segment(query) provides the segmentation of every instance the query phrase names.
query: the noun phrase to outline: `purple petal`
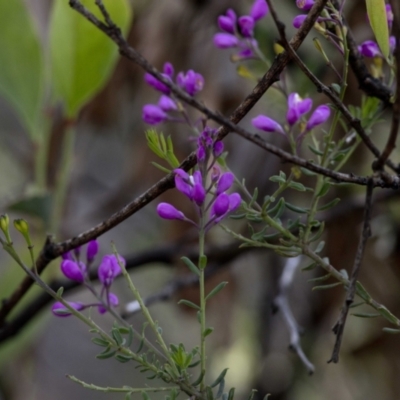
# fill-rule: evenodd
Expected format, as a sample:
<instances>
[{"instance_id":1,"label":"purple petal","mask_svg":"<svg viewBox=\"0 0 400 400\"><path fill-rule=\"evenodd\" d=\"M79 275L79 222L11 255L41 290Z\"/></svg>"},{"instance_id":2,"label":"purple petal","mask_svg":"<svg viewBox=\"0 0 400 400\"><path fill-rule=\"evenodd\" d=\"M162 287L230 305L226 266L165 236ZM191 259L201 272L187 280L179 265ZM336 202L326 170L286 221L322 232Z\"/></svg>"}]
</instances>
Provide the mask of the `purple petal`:
<instances>
[{"instance_id":1,"label":"purple petal","mask_svg":"<svg viewBox=\"0 0 400 400\"><path fill-rule=\"evenodd\" d=\"M186 75L184 81L184 88L189 95L193 96L204 88L204 79L202 75L192 70L189 70Z\"/></svg>"},{"instance_id":2,"label":"purple petal","mask_svg":"<svg viewBox=\"0 0 400 400\"><path fill-rule=\"evenodd\" d=\"M189 176L184 170L180 169L176 169L175 171L174 169L175 175L175 186L177 190L184 194L191 200L192 198L192 186L188 183L190 182L190 178Z\"/></svg>"},{"instance_id":3,"label":"purple petal","mask_svg":"<svg viewBox=\"0 0 400 400\"><path fill-rule=\"evenodd\" d=\"M217 184L217 188L216 192L217 194L218 195L224 192L229 189L232 185L234 181L234 176L231 172L227 172L222 174Z\"/></svg>"},{"instance_id":4,"label":"purple petal","mask_svg":"<svg viewBox=\"0 0 400 400\"><path fill-rule=\"evenodd\" d=\"M86 256L88 263L92 262L97 254L99 249L99 245L97 240L93 240L89 242L87 247Z\"/></svg>"},{"instance_id":5,"label":"purple petal","mask_svg":"<svg viewBox=\"0 0 400 400\"><path fill-rule=\"evenodd\" d=\"M214 165L212 168L211 177L212 182L217 182L221 174L221 171L218 165Z\"/></svg>"},{"instance_id":6,"label":"purple petal","mask_svg":"<svg viewBox=\"0 0 400 400\"><path fill-rule=\"evenodd\" d=\"M269 11L268 6L265 0L255 0L251 9L250 14L252 18L256 21L257 21L265 16L268 12Z\"/></svg>"},{"instance_id":7,"label":"purple petal","mask_svg":"<svg viewBox=\"0 0 400 400\"><path fill-rule=\"evenodd\" d=\"M215 200L215 201L212 207L211 215L214 216L219 217L227 213L229 209L229 197L226 193L222 193L218 195L218 196Z\"/></svg>"},{"instance_id":8,"label":"purple petal","mask_svg":"<svg viewBox=\"0 0 400 400\"><path fill-rule=\"evenodd\" d=\"M241 197L239 193L233 193L229 195L229 211L232 212L236 210L241 204Z\"/></svg>"},{"instance_id":9,"label":"purple petal","mask_svg":"<svg viewBox=\"0 0 400 400\"><path fill-rule=\"evenodd\" d=\"M228 16L227 16L222 15L218 17L218 25L220 29L228 33L233 34L234 34L235 28L236 20L231 20L233 19Z\"/></svg>"},{"instance_id":10,"label":"purple petal","mask_svg":"<svg viewBox=\"0 0 400 400\"><path fill-rule=\"evenodd\" d=\"M144 77L146 83L148 84L158 91L168 95L170 93L170 89L163 83L161 82L156 78L152 75L148 73L146 73ZM169 78L168 75L166 75L164 74L165 77Z\"/></svg>"},{"instance_id":11,"label":"purple petal","mask_svg":"<svg viewBox=\"0 0 400 400\"><path fill-rule=\"evenodd\" d=\"M313 0L296 0L296 3L297 7L305 11L309 11L312 7L315 1Z\"/></svg>"},{"instance_id":12,"label":"purple petal","mask_svg":"<svg viewBox=\"0 0 400 400\"><path fill-rule=\"evenodd\" d=\"M288 109L286 117L288 124L293 125L298 122L298 121L302 115L310 111L312 107L312 101L309 97L303 100L297 93L291 93L288 98Z\"/></svg>"},{"instance_id":13,"label":"purple petal","mask_svg":"<svg viewBox=\"0 0 400 400\"><path fill-rule=\"evenodd\" d=\"M157 207L157 212L160 217L165 219L172 220L176 219L180 220L184 220L185 218L184 214L180 211L178 210L170 204L166 203L159 203Z\"/></svg>"},{"instance_id":14,"label":"purple petal","mask_svg":"<svg viewBox=\"0 0 400 400\"><path fill-rule=\"evenodd\" d=\"M99 266L98 271L98 277L100 281L106 287L110 287L113 281L116 277L122 273L122 271L116 256L114 254L110 255L105 255L102 260ZM124 258L120 256L117 257L123 265L126 265L126 262Z\"/></svg>"},{"instance_id":15,"label":"purple petal","mask_svg":"<svg viewBox=\"0 0 400 400\"><path fill-rule=\"evenodd\" d=\"M368 40L364 42L358 47L359 52L365 57L370 58L381 56L381 53L379 47L377 43L371 40Z\"/></svg>"},{"instance_id":16,"label":"purple petal","mask_svg":"<svg viewBox=\"0 0 400 400\"><path fill-rule=\"evenodd\" d=\"M174 68L172 64L168 62L167 61L164 65L163 70L164 74L170 78L172 78L174 74Z\"/></svg>"},{"instance_id":17,"label":"purple petal","mask_svg":"<svg viewBox=\"0 0 400 400\"><path fill-rule=\"evenodd\" d=\"M321 124L325 122L329 117L331 112L329 107L325 105L321 105L315 109L307 123L306 130L307 131L308 131Z\"/></svg>"},{"instance_id":18,"label":"purple petal","mask_svg":"<svg viewBox=\"0 0 400 400\"><path fill-rule=\"evenodd\" d=\"M51 308L52 313L56 316L61 317L67 317L71 315L71 312L60 302L55 302ZM78 311L82 310L85 306L81 303L77 302L68 302L69 305L73 308Z\"/></svg>"},{"instance_id":19,"label":"purple petal","mask_svg":"<svg viewBox=\"0 0 400 400\"><path fill-rule=\"evenodd\" d=\"M79 263L79 264L73 261L69 260L63 260L61 264L61 270L64 275L69 279L79 282L83 282L84 280L85 265L83 263Z\"/></svg>"},{"instance_id":20,"label":"purple petal","mask_svg":"<svg viewBox=\"0 0 400 400\"><path fill-rule=\"evenodd\" d=\"M62 254L62 256L61 256L63 260L71 260L72 262L73 258L73 257L70 251L67 252Z\"/></svg>"},{"instance_id":21,"label":"purple petal","mask_svg":"<svg viewBox=\"0 0 400 400\"><path fill-rule=\"evenodd\" d=\"M109 294L108 292L108 299L109 305L113 307L117 307L119 304L119 300L116 294L110 292ZM101 314L103 314L108 311L107 310L103 305L99 305L98 308L98 312Z\"/></svg>"},{"instance_id":22,"label":"purple petal","mask_svg":"<svg viewBox=\"0 0 400 400\"><path fill-rule=\"evenodd\" d=\"M223 152L224 148L224 145L222 141L216 141L213 146L213 153L215 157L219 157Z\"/></svg>"},{"instance_id":23,"label":"purple petal","mask_svg":"<svg viewBox=\"0 0 400 400\"><path fill-rule=\"evenodd\" d=\"M232 48L237 46L239 41L237 37L231 34L227 33L218 33L214 35L214 45L219 48L222 49Z\"/></svg>"},{"instance_id":24,"label":"purple petal","mask_svg":"<svg viewBox=\"0 0 400 400\"><path fill-rule=\"evenodd\" d=\"M389 38L389 42L390 52L393 53L396 47L396 37L394 36L390 36Z\"/></svg>"},{"instance_id":25,"label":"purple petal","mask_svg":"<svg viewBox=\"0 0 400 400\"><path fill-rule=\"evenodd\" d=\"M283 134L284 134L284 131L281 125L272 119L268 117L263 115L260 115L252 119L252 123L255 128L268 132L277 132Z\"/></svg>"},{"instance_id":26,"label":"purple petal","mask_svg":"<svg viewBox=\"0 0 400 400\"><path fill-rule=\"evenodd\" d=\"M168 116L159 106L151 104L148 104L143 107L142 112L142 119L148 124L152 125L156 125L161 123L168 119Z\"/></svg>"},{"instance_id":27,"label":"purple petal","mask_svg":"<svg viewBox=\"0 0 400 400\"><path fill-rule=\"evenodd\" d=\"M167 112L169 111L173 111L177 109L177 105L176 105L175 101L168 96L164 95L162 95L159 100L158 105L162 110Z\"/></svg>"},{"instance_id":28,"label":"purple petal","mask_svg":"<svg viewBox=\"0 0 400 400\"><path fill-rule=\"evenodd\" d=\"M201 162L205 160L206 156L206 151L204 147L205 146L199 145L197 149L197 154L196 152L198 162Z\"/></svg>"},{"instance_id":29,"label":"purple petal","mask_svg":"<svg viewBox=\"0 0 400 400\"><path fill-rule=\"evenodd\" d=\"M253 31L255 23L255 20L250 16L241 16L238 20L238 25L241 33L243 37L247 38L251 38L253 35Z\"/></svg>"},{"instance_id":30,"label":"purple petal","mask_svg":"<svg viewBox=\"0 0 400 400\"><path fill-rule=\"evenodd\" d=\"M206 194L206 192L202 184L196 183L193 188L192 194L193 198L193 199L198 206L201 206L204 202Z\"/></svg>"},{"instance_id":31,"label":"purple petal","mask_svg":"<svg viewBox=\"0 0 400 400\"><path fill-rule=\"evenodd\" d=\"M298 15L293 19L292 24L294 28L299 29L303 23L307 16L308 15L301 14L299 15Z\"/></svg>"}]
</instances>

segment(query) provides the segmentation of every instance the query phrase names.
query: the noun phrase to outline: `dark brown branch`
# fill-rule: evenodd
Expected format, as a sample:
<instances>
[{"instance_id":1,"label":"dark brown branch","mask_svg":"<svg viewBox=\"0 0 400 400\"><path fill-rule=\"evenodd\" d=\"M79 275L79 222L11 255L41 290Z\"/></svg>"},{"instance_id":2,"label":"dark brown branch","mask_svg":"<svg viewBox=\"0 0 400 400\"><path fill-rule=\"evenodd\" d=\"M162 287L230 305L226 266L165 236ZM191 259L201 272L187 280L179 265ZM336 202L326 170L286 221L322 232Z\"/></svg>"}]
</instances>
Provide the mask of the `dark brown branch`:
<instances>
[{"instance_id":1,"label":"dark brown branch","mask_svg":"<svg viewBox=\"0 0 400 400\"><path fill-rule=\"evenodd\" d=\"M372 203L373 186L371 180L367 187L365 205L363 220L363 227L356 254L350 279L349 287L348 287L345 301L339 318L333 329L336 336L336 340L331 358L328 362L332 362L337 363L339 360L339 355L341 344L343 337L344 329L349 309L354 300L356 289L356 285L366 244L368 239L371 235L370 222Z\"/></svg>"},{"instance_id":2,"label":"dark brown branch","mask_svg":"<svg viewBox=\"0 0 400 400\"><path fill-rule=\"evenodd\" d=\"M398 113L396 118L397 124L394 128L392 124L392 131L388 142L389 148L385 149L387 154L381 154L379 150L374 144L363 128L359 119L354 118L350 112L337 95L335 91L322 83L311 71L304 63L290 44L287 39L285 33L285 27L279 19L272 5L270 0L267 1L271 8L271 13L280 34L282 45L288 53L289 52L296 63L302 71L316 87L318 91L324 93L329 98L344 117L350 126L355 130L369 150L379 159L381 159L382 167L385 163L395 172L400 173L400 167L392 162L388 158L394 146L393 140L397 138L398 121L400 117ZM393 135L393 129L396 129L396 133ZM392 117L395 118L395 112Z\"/></svg>"},{"instance_id":3,"label":"dark brown branch","mask_svg":"<svg viewBox=\"0 0 400 400\"><path fill-rule=\"evenodd\" d=\"M375 171L381 170L392 152L396 146L396 142L400 121L400 14L398 2L392 2L392 10L394 15L393 28L393 33L396 38L396 47L394 51L394 57L396 65L396 91L395 96L396 96L392 111L392 122L389 137L382 153L378 159L374 162L372 166Z\"/></svg>"},{"instance_id":4,"label":"dark brown branch","mask_svg":"<svg viewBox=\"0 0 400 400\"><path fill-rule=\"evenodd\" d=\"M124 39L120 30L111 20L109 15L101 8L108 25L102 22L91 13L77 0L70 0L71 7L75 9L113 40L119 48L120 53L143 68L170 88L177 97L196 108L212 119L224 125L219 130L219 138L225 137L233 126L241 120L274 82L278 81L280 74L286 66L290 59L289 54L284 54L277 57L270 68L253 90L237 108L229 119L222 117L218 114L212 112L203 105L166 79L134 49ZM154 185L141 196L100 224L77 236L62 243L56 244L49 236L36 262L37 269L40 274L52 260L58 257L65 252L82 245L108 231L139 210L170 188L174 187L173 174L169 174ZM290 42L295 50L299 47L311 29L320 12L328 0L317 0L304 23ZM14 292L9 299L3 300L0 312L0 327L4 322L9 313L18 303L33 284L32 278L26 277ZM196 164L196 158L194 152L183 161L181 168L188 170ZM102 1L98 0L98 4L102 5Z\"/></svg>"}]
</instances>

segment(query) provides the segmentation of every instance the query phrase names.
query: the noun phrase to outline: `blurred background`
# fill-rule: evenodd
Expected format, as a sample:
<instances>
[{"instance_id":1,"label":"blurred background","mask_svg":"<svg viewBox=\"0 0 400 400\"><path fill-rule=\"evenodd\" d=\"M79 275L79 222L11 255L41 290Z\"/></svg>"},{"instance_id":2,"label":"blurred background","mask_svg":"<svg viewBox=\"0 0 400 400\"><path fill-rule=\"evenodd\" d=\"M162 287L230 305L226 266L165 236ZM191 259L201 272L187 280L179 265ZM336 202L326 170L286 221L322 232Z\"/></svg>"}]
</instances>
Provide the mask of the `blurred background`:
<instances>
[{"instance_id":1,"label":"blurred background","mask_svg":"<svg viewBox=\"0 0 400 400\"><path fill-rule=\"evenodd\" d=\"M70 95L70 70L63 70L63 56L71 50L70 36L79 43L85 32L54 16L61 0L31 0L11 2L0 0L0 131L0 213L8 213L12 219L23 217L29 222L37 253L44 242L46 233L55 234L57 242L73 237L99 223L141 194L165 175L150 163L158 159L147 147L141 113L142 105L157 102L158 94L143 82L143 70L117 54L112 44L101 84L75 107L72 100L69 111L59 99ZM344 294L342 288L312 292L309 279L322 275L323 271L297 272L289 294L292 310L303 331L302 344L304 351L317 370L310 376L296 355L288 349L289 333L280 313L274 314L271 306L278 291L278 282L285 260L265 249L237 254L210 279L210 288L223 279L230 283L210 304L209 320L215 331L209 338L209 372L214 378L227 366L226 387L236 386L237 399L246 399L254 387L256 400L269 393L276 400L313 399L399 399L400 348L397 336L384 333L385 320L348 317L339 364L328 364L335 338L331 330L338 317ZM144 386L146 381L131 364L121 364L114 360L95 360L99 348L92 344L87 327L74 319L52 317L49 304L19 334L0 343L0 400L118 399L122 396L85 390L65 377L67 373L100 386ZM129 43L159 69L169 60L177 71L193 69L205 77L205 87L199 98L209 107L228 116L251 90L255 82L239 75L227 51L215 49L212 39L217 30L216 18L230 7L242 15L248 12L251 2L235 0L135 0L130 3L134 16L121 15ZM187 272L180 259L195 241L195 236L184 224L162 221L155 212L157 200L100 238L101 256L111 252L110 242L114 240L120 253L128 259L141 254L151 254L164 247L185 244L172 262L158 262L135 267L130 275L145 297L158 292L167 284ZM360 279L376 300L384 304L396 315L400 315L399 212L397 193L377 190L372 222L373 235L367 247ZM364 188L338 185L329 196L343 199L338 206L322 216L327 221L325 254L337 269L351 270L361 228ZM268 177L291 167L231 133L225 140L228 164L239 179L245 178L250 191L257 187L263 197L276 189ZM163 329L167 343L184 343L187 349L198 344L198 327L196 316L176 304L180 298L197 299L197 290L191 287L175 294L169 301L152 305L151 310ZM272 88L241 123L250 129L250 119L261 112L282 121L286 111L285 99ZM23 277L23 273L2 250L0 256L0 299L9 298ZM318 35L314 30L298 52L322 82L331 83L336 80L310 40ZM346 16L359 42L372 37L365 19L364 0L347 3ZM182 161L193 149L186 127L175 124L165 124L159 130L172 137L177 157ZM326 102L292 64L285 73L289 90L312 97L315 103ZM279 36L269 15L256 31L264 52L272 61L274 44ZM68 146L71 150L64 198L56 224L51 210ZM372 158L362 145L345 169L358 174L369 174ZM299 13L292 0L276 2L276 7L290 37L294 32L290 21ZM372 138L379 147L386 141L390 116L389 112L374 129ZM218 227L209 234L209 244L220 246L232 244L232 239ZM173 190L159 198L174 204L190 214L190 204ZM93 75L103 67L94 47L89 46L81 63L93 63ZM360 105L362 93L358 89L354 77L350 76L347 104ZM115 283L122 304L132 299L124 281L120 280ZM78 289L67 294L68 299L89 301L91 295ZM58 259L46 268L47 279L59 277L59 263ZM33 289L11 316L10 320L39 293ZM328 44L323 44L339 70L342 63ZM108 315L95 318L104 327L111 326L113 319ZM143 320L139 314L129 320L139 331ZM13 242L22 253L25 245L15 233ZM284 148L283 140L271 134L267 139ZM25 97L29 98L26 112L18 105ZM74 140L70 144L71 120L74 124ZM303 198L293 197L290 201L301 202ZM398 150L391 158L398 162ZM40 152L46 153L38 163ZM20 77L14 80L12 70ZM73 82L83 87L86 82Z\"/></svg>"}]
</instances>

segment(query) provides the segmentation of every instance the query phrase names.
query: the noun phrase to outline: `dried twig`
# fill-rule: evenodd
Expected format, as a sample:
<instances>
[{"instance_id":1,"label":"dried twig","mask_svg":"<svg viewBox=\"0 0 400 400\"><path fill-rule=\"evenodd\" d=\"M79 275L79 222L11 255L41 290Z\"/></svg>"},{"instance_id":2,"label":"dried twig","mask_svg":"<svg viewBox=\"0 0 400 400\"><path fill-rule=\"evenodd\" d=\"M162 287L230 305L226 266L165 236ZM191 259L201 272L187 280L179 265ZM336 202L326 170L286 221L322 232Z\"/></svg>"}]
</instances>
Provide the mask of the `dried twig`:
<instances>
[{"instance_id":1,"label":"dried twig","mask_svg":"<svg viewBox=\"0 0 400 400\"><path fill-rule=\"evenodd\" d=\"M336 334L336 339L331 359L327 362L332 362L337 363L339 360L339 354L345 325L350 306L353 303L356 290L356 285L366 244L367 241L371 234L370 225L370 220L372 204L373 187L371 183L367 187L363 221L363 227L358 246L347 292L345 302L342 308L340 316L337 322L333 328L333 332Z\"/></svg>"},{"instance_id":2,"label":"dried twig","mask_svg":"<svg viewBox=\"0 0 400 400\"><path fill-rule=\"evenodd\" d=\"M301 262L301 256L291 258L287 258L284 268L279 281L279 292L272 303L282 314L285 322L289 330L290 336L290 347L297 355L306 368L310 375L314 373L315 367L308 359L301 346L300 337L300 329L294 317L289 304L288 295L289 290L293 282L294 275Z\"/></svg>"}]
</instances>

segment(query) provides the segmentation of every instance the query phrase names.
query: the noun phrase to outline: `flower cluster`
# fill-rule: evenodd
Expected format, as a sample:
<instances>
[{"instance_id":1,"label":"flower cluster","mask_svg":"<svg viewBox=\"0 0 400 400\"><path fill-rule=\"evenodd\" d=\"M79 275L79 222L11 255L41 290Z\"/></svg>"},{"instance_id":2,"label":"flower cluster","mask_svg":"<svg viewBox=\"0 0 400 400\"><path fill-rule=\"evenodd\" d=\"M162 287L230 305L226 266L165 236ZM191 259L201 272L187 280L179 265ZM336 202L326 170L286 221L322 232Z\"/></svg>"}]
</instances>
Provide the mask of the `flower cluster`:
<instances>
[{"instance_id":1,"label":"flower cluster","mask_svg":"<svg viewBox=\"0 0 400 400\"><path fill-rule=\"evenodd\" d=\"M371 40L367 40L362 43L358 47L359 52L365 57L368 58L383 57L379 47L375 41ZM392 27L394 16L390 4L386 4L386 15L388 26L390 31ZM390 53L394 53L393 52L396 46L396 40L395 36L390 36L389 41Z\"/></svg>"},{"instance_id":2,"label":"flower cluster","mask_svg":"<svg viewBox=\"0 0 400 400\"><path fill-rule=\"evenodd\" d=\"M253 126L266 132L276 132L284 135L288 137L288 135L291 131L292 127L301 121L303 116L310 112L312 108L312 99L308 98L302 99L298 93L291 93L288 98L288 106L286 115L286 119L288 126L283 127L279 123L265 115L259 115L252 119ZM319 105L313 112L308 120L301 129L301 132L297 139L298 144L303 138L305 134L317 126L325 122L330 117L330 108L326 105Z\"/></svg>"},{"instance_id":3,"label":"flower cluster","mask_svg":"<svg viewBox=\"0 0 400 400\"><path fill-rule=\"evenodd\" d=\"M157 104L148 104L143 107L142 112L142 117L145 122L151 125L156 125L169 120L174 120L170 113L177 111L181 111L178 101L173 96L170 89L166 85L150 74L146 73L144 78L147 84L148 84L156 90L162 93L162 94ZM178 73L175 80L176 84L191 96L193 96L203 89L204 85L204 79L202 75L192 70L190 70L185 73L181 72ZM171 63L168 62L164 64L162 75L169 81L173 82L174 74L174 69Z\"/></svg>"},{"instance_id":4,"label":"flower cluster","mask_svg":"<svg viewBox=\"0 0 400 400\"><path fill-rule=\"evenodd\" d=\"M227 192L231 187L235 178L231 172L222 173L219 167L215 163L216 158L223 152L223 143L217 140L215 130L206 127L198 139L197 146L197 156L199 169L190 175L182 169L174 169L176 189L185 195L194 204L201 221L199 225L185 216L184 213L177 209L169 203L160 203L157 207L157 212L160 217L171 220L175 219L189 222L201 229L208 230L238 208L241 203L241 196L237 193L228 194ZM210 171L210 182L207 187L206 178L206 174ZM206 201L207 194L211 195L210 201ZM209 211L208 221L204 216ZM208 165L209 160L212 160L211 166Z\"/></svg>"},{"instance_id":5,"label":"flower cluster","mask_svg":"<svg viewBox=\"0 0 400 400\"><path fill-rule=\"evenodd\" d=\"M123 257L112 254L104 256L98 268L98 278L102 285L101 293L98 297L99 301L91 304L85 304L77 302L68 302L70 306L79 311L89 307L96 307L101 314L105 313L110 306L116 307L119 303L118 297L109 290L115 278L122 273L119 262L125 265L125 261ZM72 280L83 284L93 291L90 286L89 277L89 269L94 260L99 248L97 240L93 240L88 243L86 250L86 262L80 261L81 249L78 248L73 251L62 255L61 270L65 277ZM63 317L71 315L68 309L60 302L56 302L52 307L52 311L54 315Z\"/></svg>"},{"instance_id":6,"label":"flower cluster","mask_svg":"<svg viewBox=\"0 0 400 400\"><path fill-rule=\"evenodd\" d=\"M216 47L223 49L234 48L238 50L237 54L232 58L236 61L252 58L256 56L255 52L259 46L254 36L254 29L256 22L264 17L268 12L268 6L265 0L255 0L250 11L250 15L245 15L238 18L235 12L231 9L227 10L226 14L219 16L218 21L219 28L223 31L214 35L214 43Z\"/></svg>"}]
</instances>

